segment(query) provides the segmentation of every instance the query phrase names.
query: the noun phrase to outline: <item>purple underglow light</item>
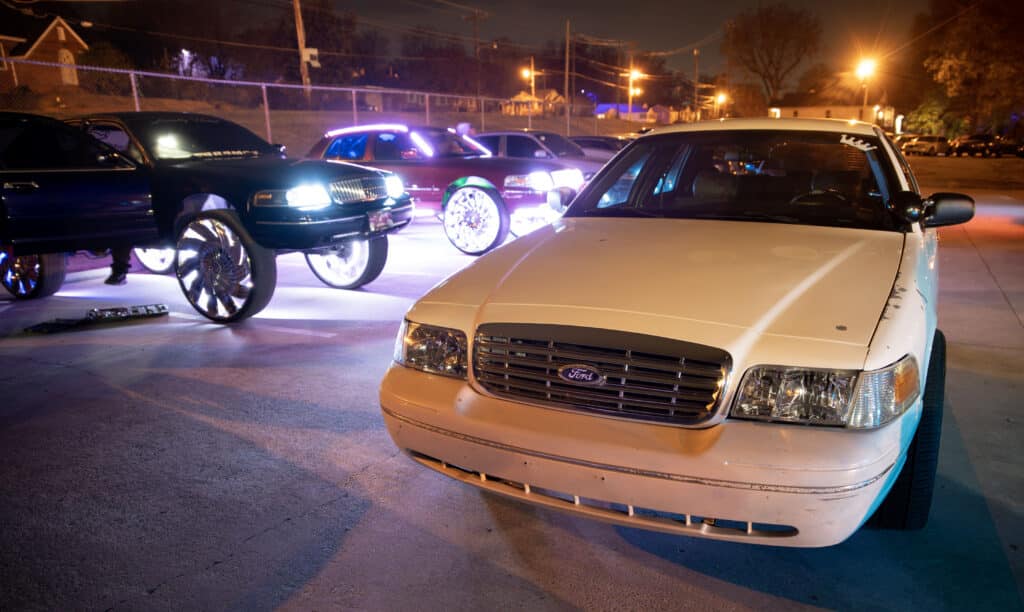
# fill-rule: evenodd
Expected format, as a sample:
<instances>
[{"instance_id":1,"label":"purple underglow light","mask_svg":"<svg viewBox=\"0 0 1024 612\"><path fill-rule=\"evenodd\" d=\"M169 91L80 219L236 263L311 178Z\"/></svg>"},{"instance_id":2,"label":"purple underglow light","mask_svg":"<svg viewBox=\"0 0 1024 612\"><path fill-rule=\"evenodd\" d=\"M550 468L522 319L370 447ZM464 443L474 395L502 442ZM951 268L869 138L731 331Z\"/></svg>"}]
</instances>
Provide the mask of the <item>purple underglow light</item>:
<instances>
[{"instance_id":1,"label":"purple underglow light","mask_svg":"<svg viewBox=\"0 0 1024 612\"><path fill-rule=\"evenodd\" d=\"M358 133L368 131L392 131L409 132L408 126L401 124L370 124L372 125L354 126L335 129L325 133L325 137L332 137L345 134Z\"/></svg>"}]
</instances>

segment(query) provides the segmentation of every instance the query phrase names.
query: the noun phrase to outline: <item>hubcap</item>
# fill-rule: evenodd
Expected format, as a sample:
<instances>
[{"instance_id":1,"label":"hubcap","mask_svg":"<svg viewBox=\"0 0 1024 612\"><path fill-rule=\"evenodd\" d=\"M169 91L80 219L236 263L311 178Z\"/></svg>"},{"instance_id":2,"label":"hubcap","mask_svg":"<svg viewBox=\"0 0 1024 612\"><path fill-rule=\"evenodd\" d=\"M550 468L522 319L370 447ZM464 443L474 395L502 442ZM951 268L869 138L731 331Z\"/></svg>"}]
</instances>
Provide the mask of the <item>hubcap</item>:
<instances>
[{"instance_id":1,"label":"hubcap","mask_svg":"<svg viewBox=\"0 0 1024 612\"><path fill-rule=\"evenodd\" d=\"M343 287L355 283L365 271L369 262L369 241L364 239L349 241L325 251L307 254L307 259L310 265L322 280L329 285L337 287Z\"/></svg>"},{"instance_id":2,"label":"hubcap","mask_svg":"<svg viewBox=\"0 0 1024 612\"><path fill-rule=\"evenodd\" d=\"M216 219L202 218L191 221L177 242L177 276L187 299L198 310L211 319L228 319L244 307L254 287L249 256L238 235L227 225Z\"/></svg>"},{"instance_id":3,"label":"hubcap","mask_svg":"<svg viewBox=\"0 0 1024 612\"><path fill-rule=\"evenodd\" d=\"M0 251L0 276L5 287L14 294L18 296L26 296L32 293L38 284L41 271L41 264L39 255L14 256L6 251Z\"/></svg>"},{"instance_id":4,"label":"hubcap","mask_svg":"<svg viewBox=\"0 0 1024 612\"><path fill-rule=\"evenodd\" d=\"M501 221L498 206L487 192L476 188L463 188L454 194L444 211L444 225L447 236L459 248L468 252L481 252L493 244L499 234Z\"/></svg>"}]
</instances>

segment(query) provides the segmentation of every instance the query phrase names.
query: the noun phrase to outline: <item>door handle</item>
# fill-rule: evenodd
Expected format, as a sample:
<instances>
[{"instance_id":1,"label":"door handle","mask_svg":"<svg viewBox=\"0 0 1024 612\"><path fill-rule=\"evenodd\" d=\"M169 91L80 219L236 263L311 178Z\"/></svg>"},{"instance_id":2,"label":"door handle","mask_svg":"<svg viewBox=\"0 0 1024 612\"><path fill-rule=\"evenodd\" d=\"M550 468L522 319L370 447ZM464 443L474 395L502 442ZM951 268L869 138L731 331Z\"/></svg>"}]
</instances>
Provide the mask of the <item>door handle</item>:
<instances>
[{"instance_id":1,"label":"door handle","mask_svg":"<svg viewBox=\"0 0 1024 612\"><path fill-rule=\"evenodd\" d=\"M3 182L3 189L19 192L26 192L38 190L39 186L35 181L29 181L25 182Z\"/></svg>"}]
</instances>

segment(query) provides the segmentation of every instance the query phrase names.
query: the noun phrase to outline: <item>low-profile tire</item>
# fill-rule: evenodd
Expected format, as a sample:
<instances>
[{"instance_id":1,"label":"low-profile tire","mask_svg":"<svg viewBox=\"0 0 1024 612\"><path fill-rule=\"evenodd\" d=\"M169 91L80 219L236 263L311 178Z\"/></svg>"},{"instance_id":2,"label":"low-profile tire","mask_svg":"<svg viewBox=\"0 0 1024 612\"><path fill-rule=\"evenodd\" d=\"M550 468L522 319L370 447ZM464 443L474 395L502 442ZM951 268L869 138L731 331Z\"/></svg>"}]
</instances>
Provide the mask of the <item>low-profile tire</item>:
<instances>
[{"instance_id":1,"label":"low-profile tire","mask_svg":"<svg viewBox=\"0 0 1024 612\"><path fill-rule=\"evenodd\" d=\"M171 272L174 268L176 252L174 248L134 248L133 252L136 258L143 267L148 271L155 274L166 274Z\"/></svg>"},{"instance_id":2,"label":"low-profile tire","mask_svg":"<svg viewBox=\"0 0 1024 612\"><path fill-rule=\"evenodd\" d=\"M456 189L447 202L444 211L443 225L446 236L455 247L464 253L471 255L481 255L502 244L508 238L510 221L508 213L499 195L492 190L471 186Z\"/></svg>"},{"instance_id":3,"label":"low-profile tire","mask_svg":"<svg viewBox=\"0 0 1024 612\"><path fill-rule=\"evenodd\" d=\"M66 271L66 257L64 253L13 256L0 249L0 284L17 299L37 299L55 294L61 287L65 279Z\"/></svg>"},{"instance_id":4,"label":"low-profile tire","mask_svg":"<svg viewBox=\"0 0 1024 612\"><path fill-rule=\"evenodd\" d=\"M305 256L307 264L316 277L325 284L331 287L341 289L356 289L375 280L382 272L388 256L388 240L386 234L369 238L353 239L327 249L306 252Z\"/></svg>"},{"instance_id":5,"label":"low-profile tire","mask_svg":"<svg viewBox=\"0 0 1024 612\"><path fill-rule=\"evenodd\" d=\"M945 337L941 331L936 330L925 384L921 419L907 453L907 458L900 473L885 499L869 522L869 526L881 529L916 530L923 528L927 523L933 495L937 467L943 412L946 350Z\"/></svg>"},{"instance_id":6,"label":"low-profile tire","mask_svg":"<svg viewBox=\"0 0 1024 612\"><path fill-rule=\"evenodd\" d=\"M276 262L274 252L257 244L247 232L234 212L227 210L216 210L201 213L186 220L179 231L176 245L175 272L184 295L195 310L210 320L220 323L231 323L246 319L261 311L272 298L276 284Z\"/></svg>"}]
</instances>

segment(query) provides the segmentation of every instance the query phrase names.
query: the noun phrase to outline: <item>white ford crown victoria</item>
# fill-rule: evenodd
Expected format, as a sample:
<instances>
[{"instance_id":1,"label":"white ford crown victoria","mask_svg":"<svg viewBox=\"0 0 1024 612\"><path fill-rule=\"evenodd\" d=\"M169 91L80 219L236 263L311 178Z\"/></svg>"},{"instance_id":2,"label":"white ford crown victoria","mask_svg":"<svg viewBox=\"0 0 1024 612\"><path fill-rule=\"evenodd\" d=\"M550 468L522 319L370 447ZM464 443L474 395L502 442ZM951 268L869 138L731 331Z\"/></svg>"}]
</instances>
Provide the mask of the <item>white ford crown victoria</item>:
<instances>
[{"instance_id":1,"label":"white ford crown victoria","mask_svg":"<svg viewBox=\"0 0 1024 612\"><path fill-rule=\"evenodd\" d=\"M827 546L842 542L868 520L887 528L921 528L927 520L934 482L943 402L946 344L936 325L936 227L965 222L973 216L974 202L967 196L944 193L922 198L906 163L878 128L865 124L826 120L724 120L655 131L625 148L583 189L560 220L499 249L438 285L409 310L396 344L395 361L382 383L380 402L392 440L417 462L461 481L523 501L625 525L716 539L789 546Z\"/></svg>"}]
</instances>

